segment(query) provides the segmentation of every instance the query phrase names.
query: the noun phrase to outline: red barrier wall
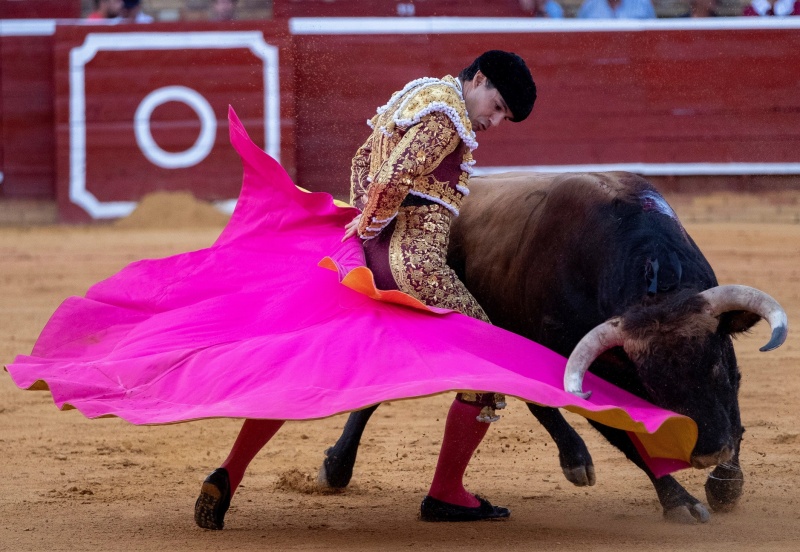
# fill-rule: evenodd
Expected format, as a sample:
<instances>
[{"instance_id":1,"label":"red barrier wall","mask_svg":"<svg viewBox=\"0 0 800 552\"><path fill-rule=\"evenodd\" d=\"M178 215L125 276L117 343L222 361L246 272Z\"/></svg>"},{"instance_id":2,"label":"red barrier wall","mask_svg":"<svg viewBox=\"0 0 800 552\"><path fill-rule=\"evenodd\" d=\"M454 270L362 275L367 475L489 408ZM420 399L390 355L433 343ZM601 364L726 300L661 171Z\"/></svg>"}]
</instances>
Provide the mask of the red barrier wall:
<instances>
[{"instance_id":1,"label":"red barrier wall","mask_svg":"<svg viewBox=\"0 0 800 552\"><path fill-rule=\"evenodd\" d=\"M235 198L240 182L240 166L227 141L226 106L232 103L257 142L264 147L266 116L262 59L248 47L140 49L156 36L173 35L180 41L197 32L254 32L278 52L280 158L301 186L347 196L350 157L370 131L364 121L406 82L417 77L455 74L486 48L515 50L529 61L540 92L530 120L478 135L477 168L572 166L636 163L664 169L660 174L800 174L800 98L797 69L800 65L800 26L788 21L750 23L737 20L703 22L708 28L682 29L688 22L614 23L619 29L584 28L580 22L532 24L529 20L456 20L455 25L473 25L474 30L442 27L447 20L401 18L359 21L342 31L341 20L283 20L215 25L204 23L109 27L59 24L54 35L0 32L0 172L3 176L0 197L58 198L64 220L88 220L91 210L70 196L88 193L99 204L130 203L153 189L190 189L205 200ZM145 102L149 134L164 158L192 150L204 127L198 110L205 101L215 116L213 147L194 165L175 168L161 166L146 155L137 135L135 119ZM81 66L85 118L76 116L71 75ZM190 96L152 98L153 91L176 86L189 88L202 98L193 108ZM91 55L86 54L88 36L114 35ZM707 172L668 172L689 164L701 164ZM747 164L736 172L713 173L731 163ZM113 45L120 41L137 46L130 51ZM75 122L85 121L83 134L75 132ZM70 55L87 57L76 66Z\"/></svg>"},{"instance_id":2,"label":"red barrier wall","mask_svg":"<svg viewBox=\"0 0 800 552\"><path fill-rule=\"evenodd\" d=\"M54 96L53 75L53 36L10 36L0 37L0 172L3 176L0 197L54 198L55 193L54 179L55 175Z\"/></svg>"},{"instance_id":3,"label":"red barrier wall","mask_svg":"<svg viewBox=\"0 0 800 552\"><path fill-rule=\"evenodd\" d=\"M94 219L119 217L116 202L134 202L150 191L189 189L199 198L214 201L236 199L241 185L241 163L228 142L227 105L231 104L257 144L279 158L291 173L295 163L293 73L289 38L285 22L265 25L244 22L222 28L209 24L94 27L80 26L59 26L55 36L57 169L57 195L60 212L65 220L85 220L88 212ZM274 48L274 59L265 59L259 48ZM275 81L265 83L265 70ZM84 173L78 160L85 155ZM274 112L270 112L269 102L274 100Z\"/></svg>"},{"instance_id":4,"label":"red barrier wall","mask_svg":"<svg viewBox=\"0 0 800 552\"><path fill-rule=\"evenodd\" d=\"M475 154L479 167L605 164L614 163L780 163L800 161L800 96L797 86L800 63L800 31L760 29L754 30L473 34L467 42L461 34L361 35L331 35L295 37L298 120L298 175L307 186L344 193L350 158L369 131L363 122L398 89L414 77L455 74L485 49L498 48L513 50L530 62L540 95L530 119L520 124L509 123L477 136L480 146ZM303 155L305 149L327 155Z\"/></svg>"},{"instance_id":5,"label":"red barrier wall","mask_svg":"<svg viewBox=\"0 0 800 552\"><path fill-rule=\"evenodd\" d=\"M79 18L81 14L81 0L0 0L0 19L46 18L59 18L64 19L75 18Z\"/></svg>"}]
</instances>

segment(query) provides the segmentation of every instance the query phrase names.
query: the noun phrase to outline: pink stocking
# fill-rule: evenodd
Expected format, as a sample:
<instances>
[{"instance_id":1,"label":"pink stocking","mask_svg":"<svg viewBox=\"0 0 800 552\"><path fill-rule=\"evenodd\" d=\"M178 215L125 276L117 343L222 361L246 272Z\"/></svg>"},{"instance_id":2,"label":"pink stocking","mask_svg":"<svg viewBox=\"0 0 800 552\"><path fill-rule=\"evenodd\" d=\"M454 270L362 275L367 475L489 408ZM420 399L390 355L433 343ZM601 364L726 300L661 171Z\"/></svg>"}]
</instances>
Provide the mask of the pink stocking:
<instances>
[{"instance_id":1,"label":"pink stocking","mask_svg":"<svg viewBox=\"0 0 800 552\"><path fill-rule=\"evenodd\" d=\"M231 494L234 494L244 475L245 471L249 464L257 454L275 434L283 424L284 420L266 420L246 419L228 456L221 466L227 470L230 478Z\"/></svg>"},{"instance_id":2,"label":"pink stocking","mask_svg":"<svg viewBox=\"0 0 800 552\"><path fill-rule=\"evenodd\" d=\"M481 411L481 407L454 400L447 417L444 435L436 470L429 492L429 496L447 503L469 507L477 507L479 503L475 496L468 492L463 485L463 477L468 464L478 446L488 430L489 424L475 420Z\"/></svg>"}]
</instances>

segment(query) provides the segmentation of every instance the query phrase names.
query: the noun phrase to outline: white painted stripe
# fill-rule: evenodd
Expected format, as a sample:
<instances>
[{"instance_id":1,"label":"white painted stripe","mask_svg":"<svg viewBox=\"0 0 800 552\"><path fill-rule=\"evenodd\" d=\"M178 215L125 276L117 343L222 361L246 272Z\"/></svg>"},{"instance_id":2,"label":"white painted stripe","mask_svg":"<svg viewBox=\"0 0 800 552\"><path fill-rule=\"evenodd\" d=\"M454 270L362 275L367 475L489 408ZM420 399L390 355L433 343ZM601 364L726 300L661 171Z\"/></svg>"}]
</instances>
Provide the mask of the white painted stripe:
<instances>
[{"instance_id":1,"label":"white painted stripe","mask_svg":"<svg viewBox=\"0 0 800 552\"><path fill-rule=\"evenodd\" d=\"M25 20L0 20L0 37L13 36L47 36L55 34L56 24L56 19L29 19Z\"/></svg>"},{"instance_id":2,"label":"white painted stripe","mask_svg":"<svg viewBox=\"0 0 800 552\"><path fill-rule=\"evenodd\" d=\"M800 175L800 163L667 163L663 164L651 163L612 163L610 164L559 165L546 165L477 167L473 170L475 175L482 175L522 171L554 173L571 172L590 172L625 171L648 176L724 176L747 175Z\"/></svg>"},{"instance_id":3,"label":"white painted stripe","mask_svg":"<svg viewBox=\"0 0 800 552\"><path fill-rule=\"evenodd\" d=\"M134 32L114 34L87 34L83 47L95 53L99 50L110 51L155 50L244 48L264 44L263 34L259 31L193 31L191 32Z\"/></svg>"},{"instance_id":4,"label":"white painted stripe","mask_svg":"<svg viewBox=\"0 0 800 552\"><path fill-rule=\"evenodd\" d=\"M365 17L361 18L292 18L289 22L291 34L300 35L373 34L442 34L465 33L532 33L555 32L600 32L665 30L750 30L773 29L800 29L800 18L793 17L779 18L735 17L711 18L670 18L646 20L593 20L573 19L553 20L530 18L433 17L426 18L412 17ZM44 36L53 35L58 21L54 19L31 19L27 20L0 20L0 36ZM83 20L62 20L69 24L103 24L104 22L87 22Z\"/></svg>"},{"instance_id":5,"label":"white painted stripe","mask_svg":"<svg viewBox=\"0 0 800 552\"><path fill-rule=\"evenodd\" d=\"M464 17L405 17L321 18L293 18L289 20L290 32L295 35L388 34L459 34L520 33L649 31L696 30L727 30L800 29L800 17L770 18L745 17L701 18L673 18L642 20L624 19L620 20L576 19L498 18Z\"/></svg>"}]
</instances>

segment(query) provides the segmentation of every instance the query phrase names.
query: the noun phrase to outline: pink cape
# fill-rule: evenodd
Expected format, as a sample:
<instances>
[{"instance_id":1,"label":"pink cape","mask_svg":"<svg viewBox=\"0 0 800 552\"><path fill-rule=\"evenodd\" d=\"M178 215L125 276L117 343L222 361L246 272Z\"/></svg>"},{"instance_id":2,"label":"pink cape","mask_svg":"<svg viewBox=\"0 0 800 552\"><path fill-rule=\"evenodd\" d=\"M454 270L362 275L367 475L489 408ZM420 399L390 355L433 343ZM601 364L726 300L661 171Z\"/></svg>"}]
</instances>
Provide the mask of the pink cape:
<instances>
[{"instance_id":1,"label":"pink cape","mask_svg":"<svg viewBox=\"0 0 800 552\"><path fill-rule=\"evenodd\" d=\"M658 408L589 374L584 387L594 392L588 401L562 391L564 358L544 347L512 333L458 313L428 308L403 293L376 291L358 239L340 242L345 224L357 214L353 208L337 206L329 194L304 192L295 186L281 167L250 140L239 119L230 111L230 137L244 164L243 189L233 216L214 246L164 259L138 261L89 289L85 297L70 297L57 309L40 335L30 356L19 356L6 368L17 386L27 389L49 389L58 408L74 407L90 418L115 415L135 424L160 424L214 417L277 419L313 419L359 409L383 401L425 396L456 390L494 391L544 405L564 408L629 433L657 476L687 467L698 432L693 420Z\"/></svg>"}]
</instances>

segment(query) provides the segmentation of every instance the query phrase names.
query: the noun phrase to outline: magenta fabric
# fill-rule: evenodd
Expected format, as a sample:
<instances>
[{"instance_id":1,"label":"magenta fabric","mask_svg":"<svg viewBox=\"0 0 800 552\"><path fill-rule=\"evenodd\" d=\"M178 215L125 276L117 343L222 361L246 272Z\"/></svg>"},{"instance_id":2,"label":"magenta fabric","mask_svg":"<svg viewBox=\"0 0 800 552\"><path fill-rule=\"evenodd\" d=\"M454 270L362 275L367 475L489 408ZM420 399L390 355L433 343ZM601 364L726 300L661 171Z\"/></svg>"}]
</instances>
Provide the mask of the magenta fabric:
<instances>
[{"instance_id":1,"label":"magenta fabric","mask_svg":"<svg viewBox=\"0 0 800 552\"><path fill-rule=\"evenodd\" d=\"M594 393L588 402L562 391L564 358L537 344L489 324L441 309L423 310L371 298L339 282L365 261L359 240L340 242L345 225L357 211L336 205L329 194L304 192L295 186L277 162L260 150L249 138L237 117L230 111L230 137L244 164L243 191L229 224L212 247L163 259L139 261L92 287L84 297L69 297L54 313L29 356L19 356L6 369L20 388L49 388L57 407L72 406L90 418L113 415L135 424L160 424L214 417L233 417L290 420L320 418L385 401L424 396L455 390L495 391L541 404L566 408L630 432L658 475L686 467L698 432L693 421L653 406L589 374L584 387ZM338 273L317 266L326 255L334 260Z\"/></svg>"}]
</instances>

